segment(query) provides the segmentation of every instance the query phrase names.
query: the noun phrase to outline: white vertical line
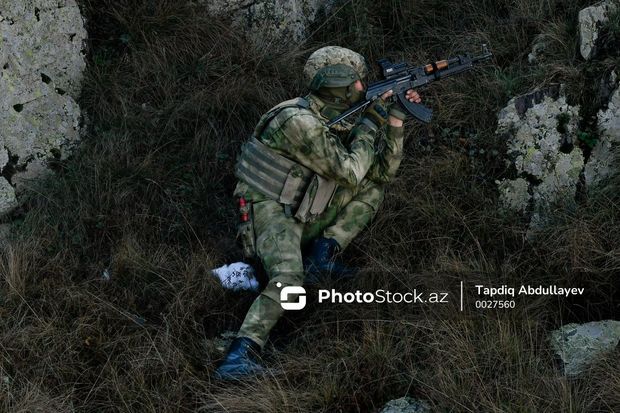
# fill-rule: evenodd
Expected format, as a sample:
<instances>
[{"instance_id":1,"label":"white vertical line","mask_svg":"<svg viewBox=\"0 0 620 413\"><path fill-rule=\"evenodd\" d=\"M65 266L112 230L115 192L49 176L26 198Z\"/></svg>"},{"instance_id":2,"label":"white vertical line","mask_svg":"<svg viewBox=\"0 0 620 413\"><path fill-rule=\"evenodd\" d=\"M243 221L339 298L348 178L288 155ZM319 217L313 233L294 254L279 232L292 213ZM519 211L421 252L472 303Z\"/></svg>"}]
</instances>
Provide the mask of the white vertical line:
<instances>
[{"instance_id":1,"label":"white vertical line","mask_svg":"<svg viewBox=\"0 0 620 413\"><path fill-rule=\"evenodd\" d=\"M461 281L460 284L460 310L462 313L463 309L463 281Z\"/></svg>"}]
</instances>

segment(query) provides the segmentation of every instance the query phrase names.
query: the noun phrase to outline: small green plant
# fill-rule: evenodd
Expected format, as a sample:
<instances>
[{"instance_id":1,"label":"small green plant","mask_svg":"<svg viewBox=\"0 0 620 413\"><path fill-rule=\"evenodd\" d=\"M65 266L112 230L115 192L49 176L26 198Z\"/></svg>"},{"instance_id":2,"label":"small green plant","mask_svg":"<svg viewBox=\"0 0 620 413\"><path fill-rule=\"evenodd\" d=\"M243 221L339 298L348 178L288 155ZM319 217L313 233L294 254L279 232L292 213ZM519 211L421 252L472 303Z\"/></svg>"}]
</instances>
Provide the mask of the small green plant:
<instances>
[{"instance_id":1,"label":"small green plant","mask_svg":"<svg viewBox=\"0 0 620 413\"><path fill-rule=\"evenodd\" d=\"M579 133L578 131L578 141L583 143L585 145L590 148L594 147L598 141L598 137L596 135L584 131L580 131Z\"/></svg>"},{"instance_id":2,"label":"small green plant","mask_svg":"<svg viewBox=\"0 0 620 413\"><path fill-rule=\"evenodd\" d=\"M497 80L505 94L510 98L518 94L522 83L522 79L519 73L516 73L511 70L503 69L499 69L495 73Z\"/></svg>"}]
</instances>

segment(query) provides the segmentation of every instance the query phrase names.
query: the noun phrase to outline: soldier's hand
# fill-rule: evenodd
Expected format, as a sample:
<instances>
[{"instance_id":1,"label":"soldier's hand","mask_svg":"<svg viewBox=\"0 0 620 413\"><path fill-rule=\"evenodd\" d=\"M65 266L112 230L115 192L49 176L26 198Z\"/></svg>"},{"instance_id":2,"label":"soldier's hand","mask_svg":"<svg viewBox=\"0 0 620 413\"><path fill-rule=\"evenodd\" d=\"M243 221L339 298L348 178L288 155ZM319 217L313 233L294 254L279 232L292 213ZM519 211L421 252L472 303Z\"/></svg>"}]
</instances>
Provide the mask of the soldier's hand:
<instances>
[{"instance_id":1,"label":"soldier's hand","mask_svg":"<svg viewBox=\"0 0 620 413\"><path fill-rule=\"evenodd\" d=\"M409 89L406 93L406 95L405 95L408 100L413 103L421 103L421 98L417 91L413 90L414 89Z\"/></svg>"},{"instance_id":2,"label":"soldier's hand","mask_svg":"<svg viewBox=\"0 0 620 413\"><path fill-rule=\"evenodd\" d=\"M388 106L385 100L394 94L391 90L382 95L379 99L377 99L371 103L369 105L363 113L363 117L372 122L378 128L380 128L387 123L388 119Z\"/></svg>"},{"instance_id":3,"label":"soldier's hand","mask_svg":"<svg viewBox=\"0 0 620 413\"><path fill-rule=\"evenodd\" d=\"M381 97L381 99L386 100L393 95L393 91L391 90L389 91L384 93Z\"/></svg>"}]
</instances>

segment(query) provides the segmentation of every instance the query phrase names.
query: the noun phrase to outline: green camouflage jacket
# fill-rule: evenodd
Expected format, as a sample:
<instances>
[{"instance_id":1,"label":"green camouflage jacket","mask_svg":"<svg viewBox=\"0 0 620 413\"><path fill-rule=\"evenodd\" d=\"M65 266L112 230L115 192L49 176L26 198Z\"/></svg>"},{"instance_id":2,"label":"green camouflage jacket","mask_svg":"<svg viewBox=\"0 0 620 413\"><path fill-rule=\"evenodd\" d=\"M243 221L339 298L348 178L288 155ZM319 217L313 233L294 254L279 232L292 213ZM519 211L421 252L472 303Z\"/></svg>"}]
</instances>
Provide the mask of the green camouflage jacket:
<instances>
[{"instance_id":1,"label":"green camouflage jacket","mask_svg":"<svg viewBox=\"0 0 620 413\"><path fill-rule=\"evenodd\" d=\"M387 126L387 133L374 130L362 123L344 125L330 128L326 126L327 119L320 114L325 105L317 96L310 94L305 98L310 104L308 108L294 107L283 108L268 124L266 128L257 136L260 141L282 155L303 165L326 178L335 180L339 186L350 188L358 187L365 178L380 184L387 183L394 177L402 159L403 141L403 127ZM235 190L235 195L258 201L266 198L240 180Z\"/></svg>"}]
</instances>

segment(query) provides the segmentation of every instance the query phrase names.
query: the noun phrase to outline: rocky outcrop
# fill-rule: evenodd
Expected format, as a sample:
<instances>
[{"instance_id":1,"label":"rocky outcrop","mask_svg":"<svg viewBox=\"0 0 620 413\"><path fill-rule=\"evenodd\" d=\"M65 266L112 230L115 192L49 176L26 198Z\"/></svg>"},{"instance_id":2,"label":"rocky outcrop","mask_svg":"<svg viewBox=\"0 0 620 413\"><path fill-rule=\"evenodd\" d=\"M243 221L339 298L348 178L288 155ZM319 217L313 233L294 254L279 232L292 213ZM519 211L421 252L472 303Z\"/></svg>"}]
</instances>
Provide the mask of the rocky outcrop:
<instances>
[{"instance_id":1,"label":"rocky outcrop","mask_svg":"<svg viewBox=\"0 0 620 413\"><path fill-rule=\"evenodd\" d=\"M416 400L410 397L403 397L401 398L392 400L385 404L380 413L427 413L431 411L429 406L426 402L422 401Z\"/></svg>"},{"instance_id":2,"label":"rocky outcrop","mask_svg":"<svg viewBox=\"0 0 620 413\"><path fill-rule=\"evenodd\" d=\"M202 2L212 14L222 16L229 16L238 27L250 34L252 39L263 46L277 47L279 42L302 42L308 34L308 27L329 11L337 0L210 0Z\"/></svg>"},{"instance_id":3,"label":"rocky outcrop","mask_svg":"<svg viewBox=\"0 0 620 413\"><path fill-rule=\"evenodd\" d=\"M516 170L515 177L498 182L501 203L505 209L523 213L530 218L530 229L537 229L545 224L551 205L573 203L578 182L591 195L613 189L610 184L620 169L620 91L616 69L601 76L594 110L599 109L595 123L590 117L593 108L586 108L585 119L578 119L579 108L569 106L558 89L553 87L538 91L513 99L500 114L497 132L507 141L509 161ZM615 35L610 23L620 11L620 3L616 0L606 0L580 10L578 18L580 41L580 51L584 59L604 58L603 54L617 53L617 45L613 45ZM528 60L533 64L543 61L547 45L544 32L535 38ZM576 130L580 122L585 130ZM589 76L586 69L582 75Z\"/></svg>"},{"instance_id":4,"label":"rocky outcrop","mask_svg":"<svg viewBox=\"0 0 620 413\"><path fill-rule=\"evenodd\" d=\"M569 206L575 204L575 195L583 172L583 182L588 193L592 194L612 187L607 184L620 170L620 92L617 75L613 71L605 82L603 100L610 99L598 113L595 132L579 131L579 107L568 105L559 85L540 90L512 99L498 115L497 135L507 143L508 167L514 170L514 178L497 181L500 203L505 210L522 214L528 217L530 233L545 226L549 219L551 210L556 206Z\"/></svg>"},{"instance_id":5,"label":"rocky outcrop","mask_svg":"<svg viewBox=\"0 0 620 413\"><path fill-rule=\"evenodd\" d=\"M582 324L568 324L551 333L551 344L556 354L562 362L564 374L568 376L573 376L582 372L589 366L599 358L615 349L620 341L620 321L610 320L594 322Z\"/></svg>"},{"instance_id":6,"label":"rocky outcrop","mask_svg":"<svg viewBox=\"0 0 620 413\"><path fill-rule=\"evenodd\" d=\"M515 168L515 178L498 181L501 203L505 209L530 215L530 229L534 230L545 224L547 212L555 205L570 203L574 201L579 176L584 164L583 152L574 146L577 138L578 107L568 105L559 84L551 87L514 98L499 112L497 135L506 141L507 146L508 166Z\"/></svg>"},{"instance_id":7,"label":"rocky outcrop","mask_svg":"<svg viewBox=\"0 0 620 413\"><path fill-rule=\"evenodd\" d=\"M603 109L598 112L598 140L593 149L584 171L586 184L589 190L597 188L602 190L608 179L618 172L618 166L620 151L620 88L617 88L611 97L606 109Z\"/></svg>"},{"instance_id":8,"label":"rocky outcrop","mask_svg":"<svg viewBox=\"0 0 620 413\"><path fill-rule=\"evenodd\" d=\"M65 159L79 138L80 109L75 100L79 94L82 75L85 68L84 43L86 32L81 14L75 0L0 0L0 126L0 166L2 173L0 180L0 214L11 210L17 203L19 196L27 186L29 181L47 172L47 162L50 158Z\"/></svg>"},{"instance_id":9,"label":"rocky outcrop","mask_svg":"<svg viewBox=\"0 0 620 413\"><path fill-rule=\"evenodd\" d=\"M589 60L596 56L598 49L599 31L608 20L610 14L618 7L617 3L611 0L607 0L586 8L580 11L578 16L580 39L580 53L584 59Z\"/></svg>"}]
</instances>

